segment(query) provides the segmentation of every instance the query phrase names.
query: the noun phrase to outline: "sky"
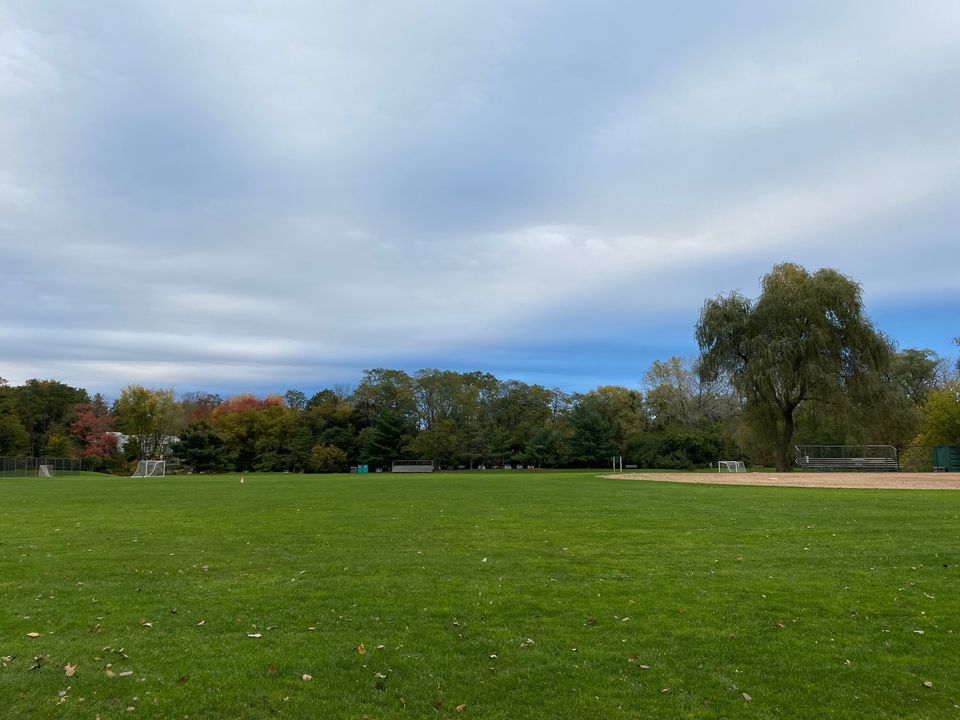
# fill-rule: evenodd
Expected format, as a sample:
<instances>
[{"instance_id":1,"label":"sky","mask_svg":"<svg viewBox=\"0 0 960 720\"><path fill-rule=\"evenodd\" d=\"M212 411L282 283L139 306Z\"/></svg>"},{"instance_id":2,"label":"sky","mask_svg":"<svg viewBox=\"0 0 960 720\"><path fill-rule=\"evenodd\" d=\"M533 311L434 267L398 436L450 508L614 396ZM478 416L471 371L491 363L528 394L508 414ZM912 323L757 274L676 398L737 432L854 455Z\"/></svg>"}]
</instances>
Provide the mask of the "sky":
<instances>
[{"instance_id":1,"label":"sky","mask_svg":"<svg viewBox=\"0 0 960 720\"><path fill-rule=\"evenodd\" d=\"M30 378L53 378L115 397L125 384L227 393L356 384L365 368L477 370L577 392L608 383L637 388L652 360L695 355L694 327L704 300L735 290L756 297L760 278L780 261L835 268L861 283L868 316L902 348L922 346L951 357L960 327L960 3L954 2L575 2L552 0L310 2L305 0L107 1L4 0L0 5L0 375L16 385Z\"/></svg>"}]
</instances>

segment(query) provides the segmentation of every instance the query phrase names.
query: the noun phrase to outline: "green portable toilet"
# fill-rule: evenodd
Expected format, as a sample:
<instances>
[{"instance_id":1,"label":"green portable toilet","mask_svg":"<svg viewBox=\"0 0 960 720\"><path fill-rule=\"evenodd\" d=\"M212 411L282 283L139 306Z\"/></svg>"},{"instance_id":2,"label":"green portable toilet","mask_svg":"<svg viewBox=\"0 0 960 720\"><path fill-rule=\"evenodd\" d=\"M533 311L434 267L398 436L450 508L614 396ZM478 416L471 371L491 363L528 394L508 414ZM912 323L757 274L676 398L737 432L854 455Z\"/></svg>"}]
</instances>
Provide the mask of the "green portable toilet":
<instances>
[{"instance_id":1,"label":"green portable toilet","mask_svg":"<svg viewBox=\"0 0 960 720\"><path fill-rule=\"evenodd\" d=\"M960 471L960 446L938 446L934 448L934 469L944 471Z\"/></svg>"}]
</instances>

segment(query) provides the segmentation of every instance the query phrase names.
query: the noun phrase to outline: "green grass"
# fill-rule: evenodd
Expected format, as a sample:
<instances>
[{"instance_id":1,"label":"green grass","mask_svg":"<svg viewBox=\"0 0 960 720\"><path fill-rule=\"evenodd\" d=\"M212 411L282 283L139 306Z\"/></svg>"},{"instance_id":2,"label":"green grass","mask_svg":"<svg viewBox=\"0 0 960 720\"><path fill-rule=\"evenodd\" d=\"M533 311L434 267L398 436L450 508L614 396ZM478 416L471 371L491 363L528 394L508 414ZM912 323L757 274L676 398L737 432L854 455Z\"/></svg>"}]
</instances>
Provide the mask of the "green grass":
<instances>
[{"instance_id":1,"label":"green grass","mask_svg":"<svg viewBox=\"0 0 960 720\"><path fill-rule=\"evenodd\" d=\"M242 486L237 476L125 479L104 477L0 479L0 656L16 656L0 668L0 716L7 718L447 718L636 718L640 717L955 718L960 712L960 492L833 490L671 484L601 479L590 472L400 476L249 476ZM72 679L63 672L66 663L77 665Z\"/></svg>"}]
</instances>

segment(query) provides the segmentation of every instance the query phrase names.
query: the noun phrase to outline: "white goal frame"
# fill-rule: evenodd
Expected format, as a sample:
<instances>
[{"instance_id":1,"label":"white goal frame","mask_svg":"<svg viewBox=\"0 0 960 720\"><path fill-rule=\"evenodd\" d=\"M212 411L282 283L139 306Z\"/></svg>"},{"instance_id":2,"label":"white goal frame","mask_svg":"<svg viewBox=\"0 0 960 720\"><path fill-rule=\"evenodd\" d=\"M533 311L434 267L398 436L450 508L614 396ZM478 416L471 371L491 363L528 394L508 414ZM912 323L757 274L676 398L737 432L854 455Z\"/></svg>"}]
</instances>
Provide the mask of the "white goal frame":
<instances>
[{"instance_id":1,"label":"white goal frame","mask_svg":"<svg viewBox=\"0 0 960 720\"><path fill-rule=\"evenodd\" d=\"M53 477L53 466L48 464L42 464L38 466L38 477Z\"/></svg>"},{"instance_id":2,"label":"white goal frame","mask_svg":"<svg viewBox=\"0 0 960 720\"><path fill-rule=\"evenodd\" d=\"M720 460L718 463L718 472L721 473L727 472L728 473L745 473L746 470L744 462L739 460Z\"/></svg>"},{"instance_id":3,"label":"white goal frame","mask_svg":"<svg viewBox=\"0 0 960 720\"><path fill-rule=\"evenodd\" d=\"M130 477L165 477L165 461L161 460L139 460L135 473Z\"/></svg>"}]
</instances>

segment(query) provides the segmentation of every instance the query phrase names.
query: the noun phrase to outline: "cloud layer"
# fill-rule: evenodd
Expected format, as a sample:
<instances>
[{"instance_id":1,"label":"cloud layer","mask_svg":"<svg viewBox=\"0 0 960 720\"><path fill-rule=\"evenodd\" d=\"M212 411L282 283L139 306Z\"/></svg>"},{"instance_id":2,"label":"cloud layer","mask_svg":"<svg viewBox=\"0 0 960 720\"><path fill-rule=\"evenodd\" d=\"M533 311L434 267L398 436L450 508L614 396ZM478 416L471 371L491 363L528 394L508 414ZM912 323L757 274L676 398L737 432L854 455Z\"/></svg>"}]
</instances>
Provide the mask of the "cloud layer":
<instances>
[{"instance_id":1,"label":"cloud layer","mask_svg":"<svg viewBox=\"0 0 960 720\"><path fill-rule=\"evenodd\" d=\"M579 390L602 381L635 384L652 358L693 352L692 327L704 298L734 289L755 293L758 279L776 261L836 267L863 283L869 311L900 343L949 351L960 294L960 245L956 237L960 180L960 12L954 2L815 4L789 9L763 3L675 4L655 10L631 4L396 2L385 7L291 2L267 3L94 3L74 8L47 2L13 3L0 12L0 375L14 381L49 376L112 393L127 381L212 389L314 387L358 377L360 369L373 366L478 368Z\"/></svg>"}]
</instances>

